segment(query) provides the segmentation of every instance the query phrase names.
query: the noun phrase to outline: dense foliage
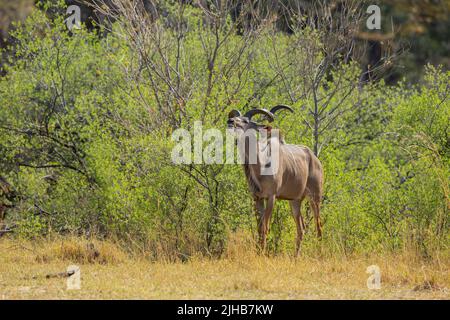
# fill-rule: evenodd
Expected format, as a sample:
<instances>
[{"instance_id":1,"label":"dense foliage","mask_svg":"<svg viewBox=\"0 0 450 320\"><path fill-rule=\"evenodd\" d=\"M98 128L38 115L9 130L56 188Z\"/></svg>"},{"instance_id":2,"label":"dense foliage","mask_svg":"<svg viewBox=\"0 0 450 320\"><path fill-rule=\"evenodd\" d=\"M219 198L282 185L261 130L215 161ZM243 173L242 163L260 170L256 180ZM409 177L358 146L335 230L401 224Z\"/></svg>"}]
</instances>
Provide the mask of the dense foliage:
<instances>
[{"instance_id":1,"label":"dense foliage","mask_svg":"<svg viewBox=\"0 0 450 320\"><path fill-rule=\"evenodd\" d=\"M390 87L382 82L359 84L360 68L350 61L329 66L324 77L309 79L323 59L324 37L307 28L287 35L268 26L249 34L238 34L229 16L208 26L202 12L198 8L167 5L167 14L140 33L134 33L126 21L116 21L111 32L101 37L84 29L68 32L62 17L50 20L42 11L35 11L15 32L14 56L6 64L6 75L0 79L0 175L14 191L15 197L6 197L6 191L0 199L8 208L6 218L17 234L30 237L56 232L115 237L155 252L170 252L183 255L195 252L221 253L230 232L241 231L256 233L256 221L243 173L239 165L176 165L171 162L172 130L180 128L191 130L194 120L201 120L205 128L217 128L224 131L228 110L258 106L269 107L277 103L288 103L296 110L295 114L279 118L275 125L281 128L289 143L303 144L316 149L325 169L325 192L323 204L324 236L321 246L345 253L412 247L426 255L436 247L447 247L449 238L450 116L449 88L450 72L428 65L425 80L414 87L403 83ZM295 232L287 203L278 201L270 237L270 247L273 252L291 251ZM305 242L306 248L317 245L311 224ZM316 107L320 115L308 112Z\"/></svg>"}]
</instances>

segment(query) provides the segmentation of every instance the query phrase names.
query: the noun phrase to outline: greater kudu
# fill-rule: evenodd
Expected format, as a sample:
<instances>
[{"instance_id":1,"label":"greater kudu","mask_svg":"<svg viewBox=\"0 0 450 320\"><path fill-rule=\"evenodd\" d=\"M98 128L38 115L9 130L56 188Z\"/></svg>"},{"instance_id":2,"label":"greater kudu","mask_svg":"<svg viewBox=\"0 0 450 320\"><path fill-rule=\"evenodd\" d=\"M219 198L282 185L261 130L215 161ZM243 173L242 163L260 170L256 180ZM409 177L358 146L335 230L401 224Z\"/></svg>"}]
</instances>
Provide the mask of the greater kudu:
<instances>
[{"instance_id":1,"label":"greater kudu","mask_svg":"<svg viewBox=\"0 0 450 320\"><path fill-rule=\"evenodd\" d=\"M299 254L300 246L305 230L305 224L301 212L301 204L305 197L308 197L315 219L318 238L322 236L322 230L320 218L320 204L322 196L323 182L323 170L320 161L308 147L298 145L286 144L282 138L270 135L271 127L256 122L251 119L254 115L261 114L271 123L274 119L274 113L280 110L288 110L293 112L292 108L284 105L277 105L269 111L262 109L253 109L242 115L238 110L233 110L229 113L227 125L235 134L238 141L265 130L269 131L267 142L271 149L278 148L278 169L271 174L262 174L262 168L268 164L261 159L259 150L256 150L256 163L251 163L247 161L250 157L251 149L244 140L244 149L245 159L243 166L250 190L254 199L258 218L258 228L261 250L265 252L267 234L269 229L269 224L274 205L276 199L289 200L297 230L296 255ZM256 148L261 147L257 143Z\"/></svg>"}]
</instances>

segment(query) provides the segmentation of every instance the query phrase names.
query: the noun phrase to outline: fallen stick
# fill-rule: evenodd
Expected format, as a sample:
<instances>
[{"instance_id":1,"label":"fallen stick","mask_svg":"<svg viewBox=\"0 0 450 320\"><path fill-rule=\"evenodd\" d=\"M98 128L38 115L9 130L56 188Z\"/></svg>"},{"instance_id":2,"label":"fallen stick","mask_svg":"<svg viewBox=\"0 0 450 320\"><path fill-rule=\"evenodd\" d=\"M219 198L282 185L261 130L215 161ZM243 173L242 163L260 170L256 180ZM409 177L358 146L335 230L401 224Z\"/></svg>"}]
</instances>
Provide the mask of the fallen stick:
<instances>
[{"instance_id":1,"label":"fallen stick","mask_svg":"<svg viewBox=\"0 0 450 320\"><path fill-rule=\"evenodd\" d=\"M7 230L0 230L0 237L7 233L10 233L14 231L10 229L5 229Z\"/></svg>"},{"instance_id":2,"label":"fallen stick","mask_svg":"<svg viewBox=\"0 0 450 320\"><path fill-rule=\"evenodd\" d=\"M64 278L69 277L75 274L76 270L71 270L69 271L63 272L51 274L47 274L45 277L48 279L53 278Z\"/></svg>"},{"instance_id":3,"label":"fallen stick","mask_svg":"<svg viewBox=\"0 0 450 320\"><path fill-rule=\"evenodd\" d=\"M55 273L51 273L44 276L42 275L36 275L31 277L31 279L37 279L43 277L47 278L45 279L60 278L67 278L75 274L77 270L70 270L70 271Z\"/></svg>"}]
</instances>

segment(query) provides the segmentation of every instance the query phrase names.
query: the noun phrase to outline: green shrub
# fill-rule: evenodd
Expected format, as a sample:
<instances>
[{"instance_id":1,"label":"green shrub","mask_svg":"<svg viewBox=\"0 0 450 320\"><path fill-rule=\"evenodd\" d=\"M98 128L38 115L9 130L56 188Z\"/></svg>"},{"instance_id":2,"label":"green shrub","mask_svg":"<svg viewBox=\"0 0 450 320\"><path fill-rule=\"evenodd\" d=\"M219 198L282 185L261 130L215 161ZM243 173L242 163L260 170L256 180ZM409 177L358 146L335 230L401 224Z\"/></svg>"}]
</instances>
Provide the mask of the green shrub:
<instances>
[{"instance_id":1,"label":"green shrub","mask_svg":"<svg viewBox=\"0 0 450 320\"><path fill-rule=\"evenodd\" d=\"M115 237L156 252L168 252L181 256L201 252L207 254L222 252L229 233L244 229L256 235L256 223L243 172L239 165L174 165L170 157L174 143L170 137L174 129L182 127L192 130L193 121L201 119L206 127L224 129L227 112L233 108L242 109L253 94L259 91L261 104L266 105L292 100L283 81L271 81L276 73L272 62L275 52L270 49L275 38L278 50L292 50L292 37L267 31L247 40L250 44L236 61L236 48L242 45L243 37L232 32L217 55L214 68L208 68L207 47L215 42L214 33L200 23L201 13L191 7L184 17L188 30L183 39L183 64L178 70L178 91L186 94L183 100L174 94L170 84L155 76L151 68L137 68L138 56L130 39L117 36L114 32L102 37L82 29L71 34L65 28L62 18L51 20L41 11L36 11L15 33L14 56L6 67L7 74L0 79L0 175L9 181L21 196L14 208L8 211L8 221L17 225L20 235L31 237L52 232ZM342 66L320 85L319 93L326 96L328 90L338 89L330 101L330 110L340 107L343 98L350 105L323 134L324 147L320 155L325 171L325 191L322 212L325 228L324 246L348 254L355 251L397 250L412 244L426 254L436 245L440 247L448 245L449 182L449 129L450 105L447 97L449 73L429 66L426 82L417 88L408 88L403 84L390 88L380 81L347 93L344 89L358 80L359 69L353 64ZM292 103L297 113L288 117L280 117L274 125L282 127L288 142L313 145L313 134L304 122L313 120L304 107L314 103L309 95ZM275 253L293 249L295 231L287 203L279 202L275 211L269 246ZM168 21L180 18L171 6L171 12L158 26L164 31L163 39L171 65L176 58L178 41ZM313 226L310 222L304 246L316 247ZM301 83L302 75L294 67L286 76L293 82ZM163 72L161 56L155 55L153 61ZM284 55L279 63L291 64L292 55ZM316 41L315 35L306 33L295 36ZM334 80L339 73L345 75L339 85ZM119 22L112 27L120 31L126 27ZM228 34L230 26L226 23L221 36Z\"/></svg>"}]
</instances>

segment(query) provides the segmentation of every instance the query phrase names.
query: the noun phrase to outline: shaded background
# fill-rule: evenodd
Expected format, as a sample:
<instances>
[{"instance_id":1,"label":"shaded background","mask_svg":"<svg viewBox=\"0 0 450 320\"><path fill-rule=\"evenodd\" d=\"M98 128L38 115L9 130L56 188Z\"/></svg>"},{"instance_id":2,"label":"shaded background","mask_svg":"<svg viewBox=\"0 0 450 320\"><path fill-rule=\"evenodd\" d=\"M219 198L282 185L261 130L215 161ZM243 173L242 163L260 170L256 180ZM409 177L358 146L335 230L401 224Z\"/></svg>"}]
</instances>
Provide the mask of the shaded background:
<instances>
[{"instance_id":1,"label":"shaded background","mask_svg":"<svg viewBox=\"0 0 450 320\"><path fill-rule=\"evenodd\" d=\"M380 6L382 14L382 29L368 32L362 30L359 35L360 42L368 47L365 55L360 61L364 70L371 66L376 66L384 56L395 52L396 58L390 71L382 75L388 83L394 83L404 77L409 83L417 83L423 75L423 67L428 63L435 65L442 64L446 70L450 65L450 21L449 16L450 0L383 0L370 2ZM11 40L8 34L13 27L14 21L23 21L36 7L40 0L0 0L0 48L6 48ZM290 33L289 26L285 13L288 8L310 2L310 0L298 0L268 1L258 1L259 6L277 16L279 30ZM90 29L95 28L96 23L101 19L89 5L89 1L77 0L66 0L66 5L76 4L80 6L82 14L82 21ZM142 0L147 11L156 11L154 1ZM339 10L339 1L336 1L335 10ZM237 1L236 12L239 12L239 1ZM194 6L196 1L188 1ZM202 0L206 5L208 0Z\"/></svg>"}]
</instances>

